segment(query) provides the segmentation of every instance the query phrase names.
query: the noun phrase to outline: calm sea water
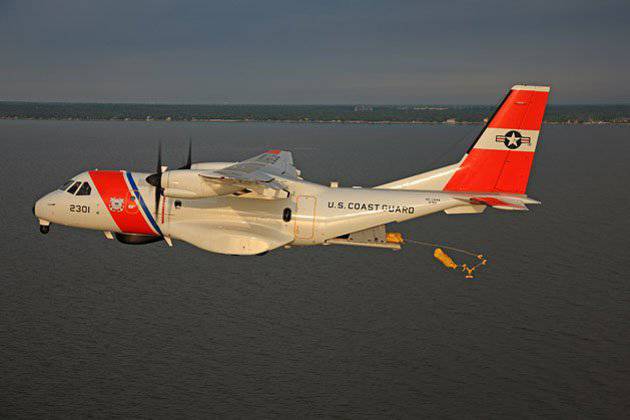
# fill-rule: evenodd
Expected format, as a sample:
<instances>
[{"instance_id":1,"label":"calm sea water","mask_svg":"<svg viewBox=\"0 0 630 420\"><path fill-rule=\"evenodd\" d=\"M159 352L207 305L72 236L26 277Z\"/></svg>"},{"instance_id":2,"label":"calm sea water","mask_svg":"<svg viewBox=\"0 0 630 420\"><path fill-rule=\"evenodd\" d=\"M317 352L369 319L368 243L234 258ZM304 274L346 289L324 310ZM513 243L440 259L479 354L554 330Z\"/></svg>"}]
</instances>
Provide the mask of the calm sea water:
<instances>
[{"instance_id":1,"label":"calm sea water","mask_svg":"<svg viewBox=\"0 0 630 420\"><path fill-rule=\"evenodd\" d=\"M241 160L272 147L290 149L305 178L323 183L338 179L343 185L371 186L458 160L479 127L249 123L225 124L108 122L1 121L0 126L2 219L0 313L0 414L4 417L207 417L213 415L272 417L334 416L353 417L518 417L548 415L567 417L624 417L630 408L630 288L628 272L630 127L545 126L528 194L544 202L525 213L488 210L482 215L434 215L392 227L412 239L439 242L489 254L490 261L473 282L433 261L431 248L408 245L400 252L332 246L279 250L262 257L231 257L206 253L183 243L131 247L105 240L101 233L54 226L47 237L40 234L31 210L34 200L76 173L91 168L125 168L150 171L155 164L157 142L163 141L170 165L183 164L188 136L193 137L195 161Z\"/></svg>"}]
</instances>

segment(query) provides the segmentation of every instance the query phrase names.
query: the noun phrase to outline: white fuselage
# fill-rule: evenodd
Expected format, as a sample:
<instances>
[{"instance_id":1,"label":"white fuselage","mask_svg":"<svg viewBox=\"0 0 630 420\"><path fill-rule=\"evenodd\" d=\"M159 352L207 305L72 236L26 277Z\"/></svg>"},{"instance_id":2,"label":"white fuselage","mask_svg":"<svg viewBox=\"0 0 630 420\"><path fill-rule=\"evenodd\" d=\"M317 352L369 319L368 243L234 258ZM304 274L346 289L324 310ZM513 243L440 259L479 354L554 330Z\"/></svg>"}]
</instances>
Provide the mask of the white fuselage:
<instances>
[{"instance_id":1,"label":"white fuselage","mask_svg":"<svg viewBox=\"0 0 630 420\"><path fill-rule=\"evenodd\" d=\"M188 242L210 251L226 253L254 253L263 252L281 245L315 245L340 236L393 222L400 222L444 210L462 204L447 194L437 191L418 191L363 188L333 188L301 180L277 178L291 191L289 197L282 199L257 199L231 195L194 199L177 199L161 197L157 213L154 202L155 188L145 181L148 173L113 171L109 175L126 181L117 191L113 181L105 185L94 176L102 171L88 171L74 177L73 181L91 183L92 194L82 196L60 190L50 193L37 202L34 210L41 224L54 223L69 226L122 234L163 236ZM275 239L264 244L246 239L248 230L264 237L266 231ZM224 166L228 163L195 164L199 168ZM206 236L212 236L221 240L213 240ZM106 192L106 187L115 190ZM212 228L205 232L207 226Z\"/></svg>"},{"instance_id":2,"label":"white fuselage","mask_svg":"<svg viewBox=\"0 0 630 420\"><path fill-rule=\"evenodd\" d=\"M282 246L300 245L335 244L400 248L400 235L387 235L384 224L404 221L442 211L448 214L480 214L488 206L500 210L523 211L528 209L526 205L540 203L525 195L550 90L548 86L514 85L459 162L372 188L334 188L303 181L289 151L274 149L237 163L215 162L192 164L191 146L185 166L172 170L163 167L159 148L155 174L123 171L87 171L67 182L61 189L40 199L34 208L42 233L46 233L51 222L64 225L105 231L106 236L127 243L145 243L163 239L171 245L173 239L185 241L204 250L226 254L257 255Z\"/></svg>"}]
</instances>

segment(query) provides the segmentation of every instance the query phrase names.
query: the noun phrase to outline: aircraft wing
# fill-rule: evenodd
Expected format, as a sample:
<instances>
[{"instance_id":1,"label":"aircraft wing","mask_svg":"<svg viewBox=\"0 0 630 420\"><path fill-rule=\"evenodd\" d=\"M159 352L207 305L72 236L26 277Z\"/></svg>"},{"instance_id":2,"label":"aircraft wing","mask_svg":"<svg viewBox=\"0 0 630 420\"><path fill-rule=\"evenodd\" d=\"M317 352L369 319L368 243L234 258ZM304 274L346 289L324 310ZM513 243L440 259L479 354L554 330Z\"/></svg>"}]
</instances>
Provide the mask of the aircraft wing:
<instances>
[{"instance_id":1,"label":"aircraft wing","mask_svg":"<svg viewBox=\"0 0 630 420\"><path fill-rule=\"evenodd\" d=\"M267 223L253 223L242 220L229 220L217 221L198 220L172 223L169 230L172 237L189 243L204 250L219 253L231 255L255 255L267 252L293 241L293 235L283 229L281 224L275 225L271 222Z\"/></svg>"},{"instance_id":2,"label":"aircraft wing","mask_svg":"<svg viewBox=\"0 0 630 420\"><path fill-rule=\"evenodd\" d=\"M291 152L278 150L271 150L254 157L218 170L210 170L202 171L198 174L203 178L210 181L221 182L243 187L244 193L253 191L267 198L284 198L288 196L288 192L283 184L275 179L278 176L291 179L299 179L299 172L293 165L293 160ZM268 188L276 192L271 194L266 191Z\"/></svg>"}]
</instances>

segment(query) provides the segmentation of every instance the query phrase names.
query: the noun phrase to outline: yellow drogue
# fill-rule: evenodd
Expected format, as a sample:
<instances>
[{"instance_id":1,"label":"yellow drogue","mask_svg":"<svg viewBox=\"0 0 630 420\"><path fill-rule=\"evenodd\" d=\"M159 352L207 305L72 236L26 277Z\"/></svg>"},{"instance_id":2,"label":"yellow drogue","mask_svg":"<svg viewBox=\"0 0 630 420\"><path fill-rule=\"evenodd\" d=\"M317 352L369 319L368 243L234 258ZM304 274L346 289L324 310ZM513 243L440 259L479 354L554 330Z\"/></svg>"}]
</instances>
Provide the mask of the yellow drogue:
<instances>
[{"instance_id":1,"label":"yellow drogue","mask_svg":"<svg viewBox=\"0 0 630 420\"><path fill-rule=\"evenodd\" d=\"M458 264L457 264L440 248L436 248L434 252L434 257L440 261L443 265L449 268L454 269L458 268Z\"/></svg>"}]
</instances>

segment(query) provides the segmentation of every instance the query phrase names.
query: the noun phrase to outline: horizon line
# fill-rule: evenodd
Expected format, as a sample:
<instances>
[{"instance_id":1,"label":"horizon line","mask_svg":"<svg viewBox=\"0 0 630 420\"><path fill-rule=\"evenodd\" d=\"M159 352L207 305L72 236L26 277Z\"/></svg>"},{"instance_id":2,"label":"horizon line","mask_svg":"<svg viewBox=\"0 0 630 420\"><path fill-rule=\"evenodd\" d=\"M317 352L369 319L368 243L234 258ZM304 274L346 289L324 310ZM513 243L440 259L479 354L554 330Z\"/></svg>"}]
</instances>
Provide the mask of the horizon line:
<instances>
[{"instance_id":1,"label":"horizon line","mask_svg":"<svg viewBox=\"0 0 630 420\"><path fill-rule=\"evenodd\" d=\"M365 102L343 103L306 103L302 104L292 103L196 103L164 102L100 102L78 101L38 100L24 100L0 99L0 103L43 104L104 105L141 105L164 106L362 106L432 106L497 106L497 103L402 103L369 103ZM549 106L630 106L630 103L588 103L561 103L549 104Z\"/></svg>"}]
</instances>

